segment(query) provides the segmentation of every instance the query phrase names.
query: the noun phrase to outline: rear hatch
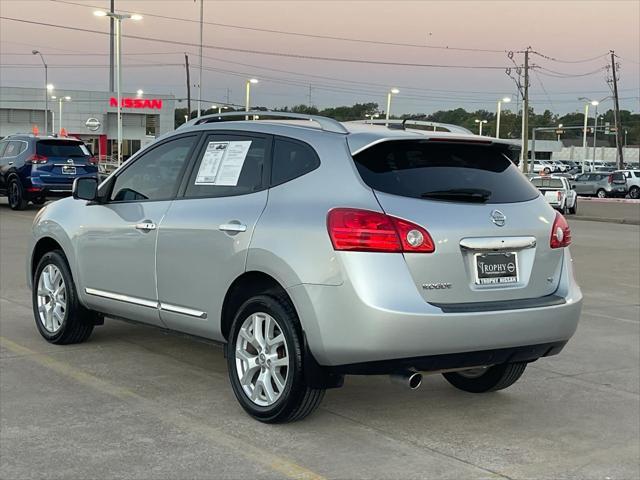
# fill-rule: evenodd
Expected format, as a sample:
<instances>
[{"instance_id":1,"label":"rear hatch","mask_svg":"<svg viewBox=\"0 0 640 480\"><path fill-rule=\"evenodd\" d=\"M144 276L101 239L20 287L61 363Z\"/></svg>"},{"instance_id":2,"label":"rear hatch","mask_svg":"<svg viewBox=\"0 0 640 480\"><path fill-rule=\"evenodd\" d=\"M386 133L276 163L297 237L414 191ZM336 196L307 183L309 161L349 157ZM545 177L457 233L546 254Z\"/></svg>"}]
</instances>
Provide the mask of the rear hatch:
<instances>
[{"instance_id":1,"label":"rear hatch","mask_svg":"<svg viewBox=\"0 0 640 480\"><path fill-rule=\"evenodd\" d=\"M86 146L81 142L77 140L63 139L48 139L46 140L38 140L36 144L36 155L33 157L32 162L35 168L33 173L37 173L43 182L47 184L71 184L76 177L87 175L95 175L97 171L97 166L94 162L95 160Z\"/></svg>"},{"instance_id":2,"label":"rear hatch","mask_svg":"<svg viewBox=\"0 0 640 480\"><path fill-rule=\"evenodd\" d=\"M617 187L626 185L626 178L622 172L614 172L610 174L608 178L610 183Z\"/></svg>"},{"instance_id":3,"label":"rear hatch","mask_svg":"<svg viewBox=\"0 0 640 480\"><path fill-rule=\"evenodd\" d=\"M453 141L430 140L391 140L376 144L352 157L365 184L372 188L385 213L416 223L427 230L435 242L435 253L405 253L404 257L417 288L428 302L439 304L500 301L541 297L553 293L557 287L561 269L563 249L551 249L549 244L552 226L556 215L529 180L510 161L501 146L489 142Z\"/></svg>"}]
</instances>

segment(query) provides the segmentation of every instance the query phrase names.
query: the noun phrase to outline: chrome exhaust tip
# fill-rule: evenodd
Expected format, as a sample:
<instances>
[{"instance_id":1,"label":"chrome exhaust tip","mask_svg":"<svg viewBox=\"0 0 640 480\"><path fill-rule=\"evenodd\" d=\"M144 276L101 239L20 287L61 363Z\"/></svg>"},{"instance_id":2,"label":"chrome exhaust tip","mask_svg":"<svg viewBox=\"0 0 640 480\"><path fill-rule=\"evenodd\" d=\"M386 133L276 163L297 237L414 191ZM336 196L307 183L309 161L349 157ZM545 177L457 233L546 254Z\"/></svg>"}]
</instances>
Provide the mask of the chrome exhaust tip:
<instances>
[{"instance_id":1,"label":"chrome exhaust tip","mask_svg":"<svg viewBox=\"0 0 640 480\"><path fill-rule=\"evenodd\" d=\"M393 372L390 376L391 381L407 387L414 390L420 387L422 382L422 373L411 370L400 370L402 371Z\"/></svg>"}]
</instances>

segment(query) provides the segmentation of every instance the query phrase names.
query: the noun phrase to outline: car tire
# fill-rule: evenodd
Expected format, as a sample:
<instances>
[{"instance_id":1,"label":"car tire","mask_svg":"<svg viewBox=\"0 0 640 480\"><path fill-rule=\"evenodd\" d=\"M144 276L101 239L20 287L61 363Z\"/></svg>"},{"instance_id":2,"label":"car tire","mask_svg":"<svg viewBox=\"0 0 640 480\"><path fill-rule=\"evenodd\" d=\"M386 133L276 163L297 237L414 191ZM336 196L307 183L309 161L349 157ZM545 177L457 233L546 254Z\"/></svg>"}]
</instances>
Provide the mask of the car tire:
<instances>
[{"instance_id":1,"label":"car tire","mask_svg":"<svg viewBox=\"0 0 640 480\"><path fill-rule=\"evenodd\" d=\"M640 187L634 186L630 188L629 193L629 197L633 199L637 199L640 198Z\"/></svg>"},{"instance_id":2,"label":"car tire","mask_svg":"<svg viewBox=\"0 0 640 480\"><path fill-rule=\"evenodd\" d=\"M19 180L14 177L9 181L7 193L10 208L14 210L23 210L27 207L28 201L25 199L24 190Z\"/></svg>"},{"instance_id":3,"label":"car tire","mask_svg":"<svg viewBox=\"0 0 640 480\"><path fill-rule=\"evenodd\" d=\"M599 189L598 191L597 189L596 196L599 198L606 198L607 196L607 194L605 190L603 189Z\"/></svg>"},{"instance_id":4,"label":"car tire","mask_svg":"<svg viewBox=\"0 0 640 480\"><path fill-rule=\"evenodd\" d=\"M547 167L546 166L543 170L543 173L548 174L552 173L551 172L551 170Z\"/></svg>"},{"instance_id":5,"label":"car tire","mask_svg":"<svg viewBox=\"0 0 640 480\"><path fill-rule=\"evenodd\" d=\"M506 363L484 368L476 368L458 372L451 372L442 374L446 380L455 387L461 390L473 393L479 393L490 392L504 389L510 386L518 380L522 375L526 367L527 363Z\"/></svg>"},{"instance_id":6,"label":"car tire","mask_svg":"<svg viewBox=\"0 0 640 480\"><path fill-rule=\"evenodd\" d=\"M74 344L86 341L92 333L98 314L83 307L79 302L75 285L64 253L58 249L47 253L40 259L34 275L32 290L32 303L35 320L38 330L44 339L53 344Z\"/></svg>"},{"instance_id":7,"label":"car tire","mask_svg":"<svg viewBox=\"0 0 640 480\"><path fill-rule=\"evenodd\" d=\"M562 207L558 209L559 213L563 214L561 215L566 215L567 210L565 206L562 206Z\"/></svg>"},{"instance_id":8,"label":"car tire","mask_svg":"<svg viewBox=\"0 0 640 480\"><path fill-rule=\"evenodd\" d=\"M303 336L298 317L289 299L267 295L260 295L251 298L238 309L229 334L229 341L226 348L229 378L235 395L242 408L255 419L265 423L285 423L300 420L312 413L319 405L324 396L325 390L312 388L306 384L303 365L304 357ZM280 339L279 343L270 343L269 336L274 341ZM283 363L277 367L273 364L278 361ZM256 329L261 333L256 336Z\"/></svg>"},{"instance_id":9,"label":"car tire","mask_svg":"<svg viewBox=\"0 0 640 480\"><path fill-rule=\"evenodd\" d=\"M569 213L575 215L577 212L578 206L578 202L577 197L572 207L568 209Z\"/></svg>"}]
</instances>

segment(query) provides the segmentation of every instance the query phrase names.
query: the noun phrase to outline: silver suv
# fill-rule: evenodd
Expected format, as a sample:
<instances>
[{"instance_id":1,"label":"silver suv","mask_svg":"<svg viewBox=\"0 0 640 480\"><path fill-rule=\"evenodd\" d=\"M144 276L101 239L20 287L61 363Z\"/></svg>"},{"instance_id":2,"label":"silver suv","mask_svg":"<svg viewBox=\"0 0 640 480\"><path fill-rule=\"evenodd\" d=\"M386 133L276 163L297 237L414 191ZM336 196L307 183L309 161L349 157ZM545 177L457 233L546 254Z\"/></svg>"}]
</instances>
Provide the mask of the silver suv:
<instances>
[{"instance_id":1,"label":"silver suv","mask_svg":"<svg viewBox=\"0 0 640 480\"><path fill-rule=\"evenodd\" d=\"M198 118L143 149L98 186L94 178L77 179L72 197L47 205L35 218L27 268L37 329L46 340L60 345L85 341L105 317L124 318L225 343L230 382L240 405L257 420L276 423L302 419L318 406L327 388L342 386L345 374L388 374L415 389L421 382L420 372L442 373L453 386L469 392L490 392L508 387L521 376L528 362L560 352L577 327L583 296L575 281L569 248L571 233L563 215L557 214L509 158L509 146L489 137L340 123L327 118L250 111L261 116L261 121L229 121L226 114Z\"/></svg>"}]
</instances>

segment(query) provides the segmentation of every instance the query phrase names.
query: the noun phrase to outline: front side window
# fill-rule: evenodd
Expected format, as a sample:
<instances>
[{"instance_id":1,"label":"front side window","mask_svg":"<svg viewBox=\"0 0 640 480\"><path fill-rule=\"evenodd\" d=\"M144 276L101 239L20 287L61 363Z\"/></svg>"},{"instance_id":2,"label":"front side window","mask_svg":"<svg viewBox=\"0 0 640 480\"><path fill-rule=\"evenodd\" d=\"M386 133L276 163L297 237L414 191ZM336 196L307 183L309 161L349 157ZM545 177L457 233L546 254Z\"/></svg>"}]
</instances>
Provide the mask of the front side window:
<instances>
[{"instance_id":1,"label":"front side window","mask_svg":"<svg viewBox=\"0 0 640 480\"><path fill-rule=\"evenodd\" d=\"M365 183L374 190L401 196L446 201L460 201L494 203L509 203L533 200L539 196L539 192L525 176L521 174L511 161L499 147L489 144L434 141L426 140L393 140L377 144L359 153L353 157L358 170Z\"/></svg>"},{"instance_id":2,"label":"front side window","mask_svg":"<svg viewBox=\"0 0 640 480\"><path fill-rule=\"evenodd\" d=\"M141 155L116 178L112 191L110 200L117 201L164 200L173 198L181 178L182 172L197 137L193 136L186 136L162 144Z\"/></svg>"},{"instance_id":3,"label":"front side window","mask_svg":"<svg viewBox=\"0 0 640 480\"><path fill-rule=\"evenodd\" d=\"M267 155L270 143L267 137L219 134L208 137L191 174L185 194L186 197L220 197L247 194L262 190L264 186L263 178Z\"/></svg>"}]
</instances>

